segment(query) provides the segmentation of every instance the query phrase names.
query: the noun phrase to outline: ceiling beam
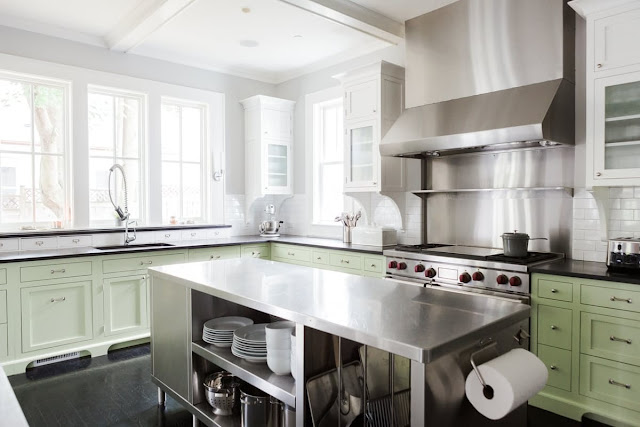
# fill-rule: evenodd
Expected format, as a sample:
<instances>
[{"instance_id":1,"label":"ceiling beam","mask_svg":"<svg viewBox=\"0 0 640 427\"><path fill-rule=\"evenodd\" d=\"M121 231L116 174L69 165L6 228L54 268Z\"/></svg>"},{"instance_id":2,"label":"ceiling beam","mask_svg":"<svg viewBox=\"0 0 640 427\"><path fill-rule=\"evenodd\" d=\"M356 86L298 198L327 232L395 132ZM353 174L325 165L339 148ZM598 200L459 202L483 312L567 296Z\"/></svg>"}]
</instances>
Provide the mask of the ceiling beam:
<instances>
[{"instance_id":1,"label":"ceiling beam","mask_svg":"<svg viewBox=\"0 0 640 427\"><path fill-rule=\"evenodd\" d=\"M197 0L144 0L111 31L105 37L105 42L110 49L116 51L125 52L129 51L141 43L155 31L164 25Z\"/></svg>"},{"instance_id":2,"label":"ceiling beam","mask_svg":"<svg viewBox=\"0 0 640 427\"><path fill-rule=\"evenodd\" d=\"M366 8L349 0L280 0L282 1L330 20L362 32L370 35L384 41L394 44L398 44L404 39L405 35L404 23L397 22L388 17Z\"/></svg>"}]
</instances>

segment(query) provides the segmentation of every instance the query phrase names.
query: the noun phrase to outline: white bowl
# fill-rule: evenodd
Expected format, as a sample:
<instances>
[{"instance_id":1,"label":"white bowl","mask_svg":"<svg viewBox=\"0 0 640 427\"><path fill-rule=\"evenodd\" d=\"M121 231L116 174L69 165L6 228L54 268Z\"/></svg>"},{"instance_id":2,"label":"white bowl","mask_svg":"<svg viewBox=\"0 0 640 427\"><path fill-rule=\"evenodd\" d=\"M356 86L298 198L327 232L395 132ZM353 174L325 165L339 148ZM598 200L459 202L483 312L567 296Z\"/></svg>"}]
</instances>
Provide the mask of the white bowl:
<instances>
[{"instance_id":1,"label":"white bowl","mask_svg":"<svg viewBox=\"0 0 640 427\"><path fill-rule=\"evenodd\" d=\"M265 326L267 348L286 350L290 350L290 339L289 337L291 333L295 328L295 323L287 321L281 321L272 323Z\"/></svg>"},{"instance_id":2,"label":"white bowl","mask_svg":"<svg viewBox=\"0 0 640 427\"><path fill-rule=\"evenodd\" d=\"M285 375L291 373L291 364L290 355L291 355L289 350L275 350L267 352L267 365L275 374L280 375Z\"/></svg>"}]
</instances>

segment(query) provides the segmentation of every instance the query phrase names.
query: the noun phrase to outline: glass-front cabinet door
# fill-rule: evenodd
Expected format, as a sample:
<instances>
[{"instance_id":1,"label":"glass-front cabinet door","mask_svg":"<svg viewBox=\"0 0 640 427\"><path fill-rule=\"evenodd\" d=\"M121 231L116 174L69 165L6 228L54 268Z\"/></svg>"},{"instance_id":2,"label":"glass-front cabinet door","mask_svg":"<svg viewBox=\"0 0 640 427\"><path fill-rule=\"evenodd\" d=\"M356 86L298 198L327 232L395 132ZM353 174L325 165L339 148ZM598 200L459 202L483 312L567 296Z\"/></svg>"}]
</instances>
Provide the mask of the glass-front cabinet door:
<instances>
[{"instance_id":1,"label":"glass-front cabinet door","mask_svg":"<svg viewBox=\"0 0 640 427\"><path fill-rule=\"evenodd\" d=\"M594 179L625 178L640 178L640 73L630 73L596 80L595 86L594 137Z\"/></svg>"},{"instance_id":2,"label":"glass-front cabinet door","mask_svg":"<svg viewBox=\"0 0 640 427\"><path fill-rule=\"evenodd\" d=\"M267 141L264 145L265 152L263 158L266 163L264 169L263 183L266 194L286 194L290 192L291 188L291 144L277 141Z\"/></svg>"},{"instance_id":3,"label":"glass-front cabinet door","mask_svg":"<svg viewBox=\"0 0 640 427\"><path fill-rule=\"evenodd\" d=\"M370 188L375 188L378 184L378 159L379 155L378 150L378 144L379 138L377 132L376 120L348 124L346 127L345 168L345 187L361 189Z\"/></svg>"}]
</instances>

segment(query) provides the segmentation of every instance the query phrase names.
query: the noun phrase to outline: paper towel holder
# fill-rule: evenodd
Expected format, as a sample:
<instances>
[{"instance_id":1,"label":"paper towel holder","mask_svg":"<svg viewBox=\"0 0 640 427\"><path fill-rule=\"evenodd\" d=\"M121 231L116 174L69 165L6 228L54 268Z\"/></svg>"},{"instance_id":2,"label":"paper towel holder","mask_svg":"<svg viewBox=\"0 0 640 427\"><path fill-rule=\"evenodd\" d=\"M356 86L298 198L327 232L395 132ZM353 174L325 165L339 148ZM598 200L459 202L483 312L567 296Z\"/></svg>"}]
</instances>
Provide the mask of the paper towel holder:
<instances>
[{"instance_id":1,"label":"paper towel holder","mask_svg":"<svg viewBox=\"0 0 640 427\"><path fill-rule=\"evenodd\" d=\"M470 361L471 365L479 380L479 381L483 388L483 395L489 400L493 399L495 393L493 388L485 382L474 360L474 356L490 347L498 345L497 343L490 338L489 338L483 346L481 341L482 348L473 352L470 356Z\"/></svg>"}]
</instances>

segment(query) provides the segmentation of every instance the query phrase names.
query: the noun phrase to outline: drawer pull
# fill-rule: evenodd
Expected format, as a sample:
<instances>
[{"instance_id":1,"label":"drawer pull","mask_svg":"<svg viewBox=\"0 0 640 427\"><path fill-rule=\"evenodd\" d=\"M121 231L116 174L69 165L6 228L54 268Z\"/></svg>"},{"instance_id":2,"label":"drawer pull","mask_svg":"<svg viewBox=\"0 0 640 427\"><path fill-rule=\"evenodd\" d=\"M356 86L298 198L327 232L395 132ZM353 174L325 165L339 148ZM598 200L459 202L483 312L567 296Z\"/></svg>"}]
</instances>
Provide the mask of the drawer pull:
<instances>
[{"instance_id":1,"label":"drawer pull","mask_svg":"<svg viewBox=\"0 0 640 427\"><path fill-rule=\"evenodd\" d=\"M150 265L154 262L152 261L142 261L141 260L140 265Z\"/></svg>"},{"instance_id":2,"label":"drawer pull","mask_svg":"<svg viewBox=\"0 0 640 427\"><path fill-rule=\"evenodd\" d=\"M344 263L349 264L349 260L342 260L341 258L341 263Z\"/></svg>"},{"instance_id":3,"label":"drawer pull","mask_svg":"<svg viewBox=\"0 0 640 427\"><path fill-rule=\"evenodd\" d=\"M553 288L551 289L551 293L556 293L559 291L557 289Z\"/></svg>"},{"instance_id":4,"label":"drawer pull","mask_svg":"<svg viewBox=\"0 0 640 427\"><path fill-rule=\"evenodd\" d=\"M291 252L287 252L288 255L291 256L295 256L295 253Z\"/></svg>"},{"instance_id":5,"label":"drawer pull","mask_svg":"<svg viewBox=\"0 0 640 427\"><path fill-rule=\"evenodd\" d=\"M631 303L632 303L632 299L630 298L621 298L613 296L611 296L610 300L615 302L616 301Z\"/></svg>"},{"instance_id":6,"label":"drawer pull","mask_svg":"<svg viewBox=\"0 0 640 427\"><path fill-rule=\"evenodd\" d=\"M3 247L5 245L2 243L0 243L0 247Z\"/></svg>"},{"instance_id":7,"label":"drawer pull","mask_svg":"<svg viewBox=\"0 0 640 427\"><path fill-rule=\"evenodd\" d=\"M371 264L371 268L375 268L377 266L375 264Z\"/></svg>"},{"instance_id":8,"label":"drawer pull","mask_svg":"<svg viewBox=\"0 0 640 427\"><path fill-rule=\"evenodd\" d=\"M163 236L166 238L168 238L172 235L168 233Z\"/></svg>"},{"instance_id":9,"label":"drawer pull","mask_svg":"<svg viewBox=\"0 0 640 427\"><path fill-rule=\"evenodd\" d=\"M253 252L252 250L251 255L255 257L260 257L261 253L259 252Z\"/></svg>"},{"instance_id":10,"label":"drawer pull","mask_svg":"<svg viewBox=\"0 0 640 427\"><path fill-rule=\"evenodd\" d=\"M37 241L34 243L38 246L41 246L45 243L42 241Z\"/></svg>"},{"instance_id":11,"label":"drawer pull","mask_svg":"<svg viewBox=\"0 0 640 427\"><path fill-rule=\"evenodd\" d=\"M66 271L66 269L62 268L64 269L54 270L50 270L51 275L52 274L57 273L65 273Z\"/></svg>"},{"instance_id":12,"label":"drawer pull","mask_svg":"<svg viewBox=\"0 0 640 427\"><path fill-rule=\"evenodd\" d=\"M321 260L322 258L321 257L317 257L317 260Z\"/></svg>"},{"instance_id":13,"label":"drawer pull","mask_svg":"<svg viewBox=\"0 0 640 427\"><path fill-rule=\"evenodd\" d=\"M196 235L196 233L194 232L189 234L192 236L190 237L195 237Z\"/></svg>"},{"instance_id":14,"label":"drawer pull","mask_svg":"<svg viewBox=\"0 0 640 427\"><path fill-rule=\"evenodd\" d=\"M211 254L210 259L219 259L222 257L219 255L212 255Z\"/></svg>"},{"instance_id":15,"label":"drawer pull","mask_svg":"<svg viewBox=\"0 0 640 427\"><path fill-rule=\"evenodd\" d=\"M618 382L612 379L609 379L609 384L618 386L623 387L627 389L631 389L631 385L630 384L626 384Z\"/></svg>"},{"instance_id":16,"label":"drawer pull","mask_svg":"<svg viewBox=\"0 0 640 427\"><path fill-rule=\"evenodd\" d=\"M555 325L551 325L550 327L552 330L556 330L559 328Z\"/></svg>"},{"instance_id":17,"label":"drawer pull","mask_svg":"<svg viewBox=\"0 0 640 427\"><path fill-rule=\"evenodd\" d=\"M632 344L632 340L630 339L624 339L613 336L610 336L610 339L611 341L624 342L628 344Z\"/></svg>"},{"instance_id":18,"label":"drawer pull","mask_svg":"<svg viewBox=\"0 0 640 427\"><path fill-rule=\"evenodd\" d=\"M77 244L78 243L80 242L80 239L73 239L72 242Z\"/></svg>"},{"instance_id":19,"label":"drawer pull","mask_svg":"<svg viewBox=\"0 0 640 427\"><path fill-rule=\"evenodd\" d=\"M554 371L558 369L557 366L553 365L549 365L551 366L549 368Z\"/></svg>"},{"instance_id":20,"label":"drawer pull","mask_svg":"<svg viewBox=\"0 0 640 427\"><path fill-rule=\"evenodd\" d=\"M62 302L66 300L66 297L60 297L56 298L51 298L50 301L52 303L58 302Z\"/></svg>"}]
</instances>

